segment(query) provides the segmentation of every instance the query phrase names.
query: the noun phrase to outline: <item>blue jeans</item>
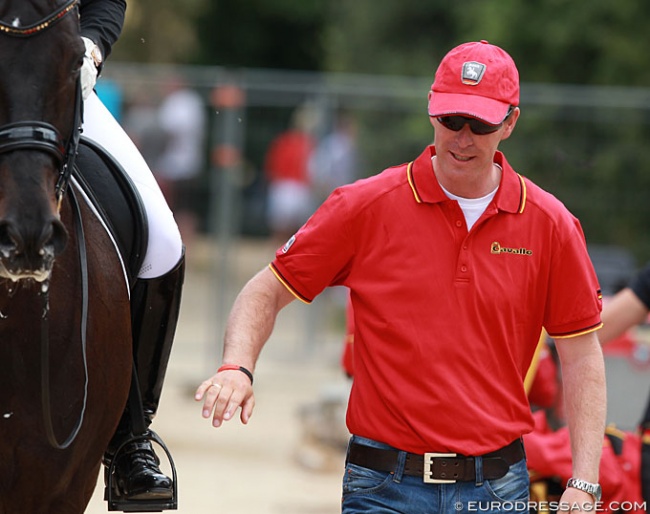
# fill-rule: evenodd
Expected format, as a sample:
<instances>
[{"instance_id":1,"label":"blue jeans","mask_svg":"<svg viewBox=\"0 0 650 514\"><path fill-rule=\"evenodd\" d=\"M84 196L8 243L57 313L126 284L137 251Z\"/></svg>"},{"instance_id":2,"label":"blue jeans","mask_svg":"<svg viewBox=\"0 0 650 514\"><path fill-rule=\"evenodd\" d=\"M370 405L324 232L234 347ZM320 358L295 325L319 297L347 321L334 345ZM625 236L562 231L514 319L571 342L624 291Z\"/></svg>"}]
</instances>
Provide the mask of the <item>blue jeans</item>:
<instances>
[{"instance_id":1,"label":"blue jeans","mask_svg":"<svg viewBox=\"0 0 650 514\"><path fill-rule=\"evenodd\" d=\"M425 483L421 477L404 475L403 471L406 452L400 452L397 469L394 473L381 472L347 463L343 483L342 514L359 514L363 513L384 514L454 514L475 512L479 514L528 512L529 490L529 479L525 459L512 465L506 475L500 479L469 482L458 482L450 484L435 484ZM353 435L351 441L361 444L382 448L392 448L385 444ZM476 457L477 477L482 475L482 459Z\"/></svg>"}]
</instances>

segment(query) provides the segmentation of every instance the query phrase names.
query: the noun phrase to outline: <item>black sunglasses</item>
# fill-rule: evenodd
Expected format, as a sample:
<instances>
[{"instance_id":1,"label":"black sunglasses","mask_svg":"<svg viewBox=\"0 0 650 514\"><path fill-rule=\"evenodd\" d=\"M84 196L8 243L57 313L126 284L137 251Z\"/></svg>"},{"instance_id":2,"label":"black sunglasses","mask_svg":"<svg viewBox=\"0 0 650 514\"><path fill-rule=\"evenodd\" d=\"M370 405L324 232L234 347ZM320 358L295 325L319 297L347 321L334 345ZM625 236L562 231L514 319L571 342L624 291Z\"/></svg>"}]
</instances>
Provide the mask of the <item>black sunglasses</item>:
<instances>
[{"instance_id":1,"label":"black sunglasses","mask_svg":"<svg viewBox=\"0 0 650 514\"><path fill-rule=\"evenodd\" d=\"M499 125L492 125L484 123L476 119L458 115L454 116L447 116L437 117L437 120L446 128L456 132L461 130L465 124L469 124L471 132L477 135L486 135L498 131L506 120L514 110L514 106L511 106L503 120Z\"/></svg>"}]
</instances>

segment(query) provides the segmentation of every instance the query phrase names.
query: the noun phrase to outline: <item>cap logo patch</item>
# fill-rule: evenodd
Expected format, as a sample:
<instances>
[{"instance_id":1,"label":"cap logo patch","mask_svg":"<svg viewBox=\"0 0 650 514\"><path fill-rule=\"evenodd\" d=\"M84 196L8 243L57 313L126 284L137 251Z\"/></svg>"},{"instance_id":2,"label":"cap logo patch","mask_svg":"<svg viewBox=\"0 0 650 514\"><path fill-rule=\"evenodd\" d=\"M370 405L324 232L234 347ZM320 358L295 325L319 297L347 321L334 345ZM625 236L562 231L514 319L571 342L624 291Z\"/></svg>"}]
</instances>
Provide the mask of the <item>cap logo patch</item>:
<instances>
[{"instance_id":1,"label":"cap logo patch","mask_svg":"<svg viewBox=\"0 0 650 514\"><path fill-rule=\"evenodd\" d=\"M473 61L469 61L464 63L462 69L461 80L463 84L470 85L474 86L479 84L484 74L486 69L486 65L478 62Z\"/></svg>"}]
</instances>

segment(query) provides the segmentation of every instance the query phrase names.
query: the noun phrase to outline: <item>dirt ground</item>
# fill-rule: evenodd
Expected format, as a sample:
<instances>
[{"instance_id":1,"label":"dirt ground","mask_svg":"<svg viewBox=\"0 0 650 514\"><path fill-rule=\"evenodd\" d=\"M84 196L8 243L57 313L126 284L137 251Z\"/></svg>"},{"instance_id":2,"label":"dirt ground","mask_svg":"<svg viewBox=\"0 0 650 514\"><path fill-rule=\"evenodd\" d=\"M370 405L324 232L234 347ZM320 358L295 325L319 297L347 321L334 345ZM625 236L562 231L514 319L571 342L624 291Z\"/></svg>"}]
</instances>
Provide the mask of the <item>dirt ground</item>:
<instances>
[{"instance_id":1,"label":"dirt ground","mask_svg":"<svg viewBox=\"0 0 650 514\"><path fill-rule=\"evenodd\" d=\"M217 252L213 245L200 241L188 249L188 268L180 322L159 413L152 427L166 443L174 458L178 475L179 514L335 514L340 511L340 486L344 453L340 450L325 452L318 446L306 443L300 414L306 406L320 400L334 404L343 396L348 385L338 367L338 358L343 331L340 321L341 301L335 294L324 303L308 306L294 302L281 315L272 338L262 354L256 374L256 408L249 425L244 427L236 418L217 430L200 416L200 406L192 399L196 386L214 370L220 350L222 320L240 286L271 259L272 250L266 242L240 241L226 254ZM649 372L647 366L632 365L625 359L608 357L609 419L623 428L633 428L640 417L648 394ZM87 512L93 514L108 513L103 497L103 484L100 480ZM329 427L325 430L338 441L341 437L336 428Z\"/></svg>"},{"instance_id":2,"label":"dirt ground","mask_svg":"<svg viewBox=\"0 0 650 514\"><path fill-rule=\"evenodd\" d=\"M245 427L237 418L216 429L201 417L200 405L193 400L194 389L213 372L219 355L218 313L220 302L228 302L228 309L234 291L224 300L214 291L224 283L217 277L221 260L228 259L231 283L228 288L238 289L271 259L272 251L266 243L246 242L236 247L231 256L218 255L209 245L199 242L195 248L188 248L188 264L180 322L166 380L160 409L152 427L166 443L174 459L178 476L179 514L195 514L218 512L224 514L333 514L340 511L340 485L343 453L337 452L325 461L322 453L302 446L302 431L299 414L304 406L322 397L340 396L338 391L346 389L346 382L337 365L342 335L333 330L326 344L313 348L314 338L306 342L311 327L305 313L306 305L298 304L289 306L276 327L275 333L262 355L255 377L256 407L251 421ZM102 478L86 512L93 514L108 512L103 496Z\"/></svg>"}]
</instances>

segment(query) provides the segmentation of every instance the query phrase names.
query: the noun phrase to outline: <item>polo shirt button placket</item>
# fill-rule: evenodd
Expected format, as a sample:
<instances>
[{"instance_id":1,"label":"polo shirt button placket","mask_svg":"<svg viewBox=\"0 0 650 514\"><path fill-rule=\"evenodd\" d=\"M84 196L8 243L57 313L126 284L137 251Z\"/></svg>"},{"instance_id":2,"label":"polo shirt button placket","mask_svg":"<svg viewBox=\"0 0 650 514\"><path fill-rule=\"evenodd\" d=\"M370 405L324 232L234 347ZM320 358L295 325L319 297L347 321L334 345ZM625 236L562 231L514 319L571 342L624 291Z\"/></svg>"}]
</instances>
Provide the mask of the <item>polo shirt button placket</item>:
<instances>
[{"instance_id":1,"label":"polo shirt button placket","mask_svg":"<svg viewBox=\"0 0 650 514\"><path fill-rule=\"evenodd\" d=\"M469 267L467 263L468 259L468 250L469 246L468 241L469 235L466 235L461 245L459 255L459 261L458 269L461 275L463 275L466 279ZM457 221L457 225L463 226L462 221Z\"/></svg>"}]
</instances>

